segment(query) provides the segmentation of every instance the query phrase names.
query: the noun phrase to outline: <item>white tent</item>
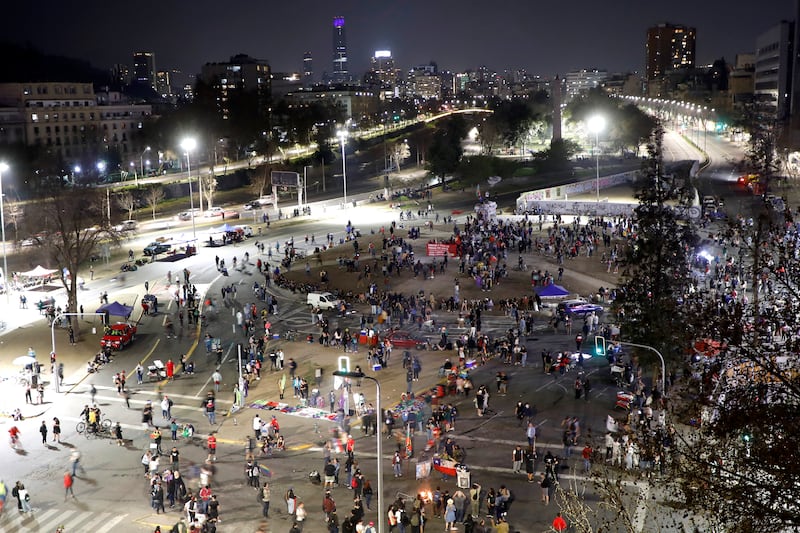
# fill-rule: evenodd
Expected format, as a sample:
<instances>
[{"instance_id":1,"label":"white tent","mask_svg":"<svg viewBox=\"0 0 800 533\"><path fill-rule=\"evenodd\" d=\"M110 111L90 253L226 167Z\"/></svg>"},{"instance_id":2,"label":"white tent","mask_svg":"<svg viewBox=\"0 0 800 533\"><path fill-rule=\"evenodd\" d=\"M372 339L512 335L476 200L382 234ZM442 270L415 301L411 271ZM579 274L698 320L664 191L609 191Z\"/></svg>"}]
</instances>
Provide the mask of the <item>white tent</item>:
<instances>
[{"instance_id":1,"label":"white tent","mask_svg":"<svg viewBox=\"0 0 800 533\"><path fill-rule=\"evenodd\" d=\"M46 277L58 271L57 269L50 270L45 268L39 265L31 271L23 272L18 273L20 276L29 277Z\"/></svg>"}]
</instances>

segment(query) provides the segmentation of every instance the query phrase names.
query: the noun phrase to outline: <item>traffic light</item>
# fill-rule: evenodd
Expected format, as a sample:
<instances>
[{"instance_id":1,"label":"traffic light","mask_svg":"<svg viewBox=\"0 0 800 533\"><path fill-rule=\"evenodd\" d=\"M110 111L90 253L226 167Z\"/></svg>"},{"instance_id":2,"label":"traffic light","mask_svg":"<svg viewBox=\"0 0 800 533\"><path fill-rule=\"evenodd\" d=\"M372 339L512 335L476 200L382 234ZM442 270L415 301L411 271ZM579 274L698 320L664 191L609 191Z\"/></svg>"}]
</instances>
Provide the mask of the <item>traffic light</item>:
<instances>
[{"instance_id":1,"label":"traffic light","mask_svg":"<svg viewBox=\"0 0 800 533\"><path fill-rule=\"evenodd\" d=\"M606 339L601 336L595 336L595 354L598 356L606 356Z\"/></svg>"}]
</instances>

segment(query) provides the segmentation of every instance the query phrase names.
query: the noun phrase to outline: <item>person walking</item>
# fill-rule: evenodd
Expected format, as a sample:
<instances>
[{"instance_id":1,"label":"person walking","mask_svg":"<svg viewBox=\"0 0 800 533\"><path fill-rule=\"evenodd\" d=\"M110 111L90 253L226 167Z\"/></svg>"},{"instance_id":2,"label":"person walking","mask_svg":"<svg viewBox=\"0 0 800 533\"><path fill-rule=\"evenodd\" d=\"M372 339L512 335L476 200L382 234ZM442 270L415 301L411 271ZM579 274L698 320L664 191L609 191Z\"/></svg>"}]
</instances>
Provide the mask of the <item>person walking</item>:
<instances>
[{"instance_id":1,"label":"person walking","mask_svg":"<svg viewBox=\"0 0 800 533\"><path fill-rule=\"evenodd\" d=\"M43 420L39 429L40 432L42 436L42 444L46 445L47 441L47 439L48 429L45 421Z\"/></svg>"},{"instance_id":2,"label":"person walking","mask_svg":"<svg viewBox=\"0 0 800 533\"><path fill-rule=\"evenodd\" d=\"M64 486L65 490L65 496L64 501L66 501L68 495L71 495L74 500L75 497L73 487L74 481L73 477L69 471L65 471L63 481Z\"/></svg>"},{"instance_id":3,"label":"person walking","mask_svg":"<svg viewBox=\"0 0 800 533\"><path fill-rule=\"evenodd\" d=\"M96 401L97 390L93 383L90 389L91 402L93 405L97 402Z\"/></svg>"},{"instance_id":4,"label":"person walking","mask_svg":"<svg viewBox=\"0 0 800 533\"><path fill-rule=\"evenodd\" d=\"M216 454L217 440L215 434L212 432L208 437L207 442L208 454L207 461L216 461Z\"/></svg>"},{"instance_id":5,"label":"person walking","mask_svg":"<svg viewBox=\"0 0 800 533\"><path fill-rule=\"evenodd\" d=\"M74 447L70 455L70 462L72 467L71 472L72 477L76 477L77 470L80 466L81 473L85 473L85 471L81 463L80 464L81 455L80 451L75 448Z\"/></svg>"}]
</instances>

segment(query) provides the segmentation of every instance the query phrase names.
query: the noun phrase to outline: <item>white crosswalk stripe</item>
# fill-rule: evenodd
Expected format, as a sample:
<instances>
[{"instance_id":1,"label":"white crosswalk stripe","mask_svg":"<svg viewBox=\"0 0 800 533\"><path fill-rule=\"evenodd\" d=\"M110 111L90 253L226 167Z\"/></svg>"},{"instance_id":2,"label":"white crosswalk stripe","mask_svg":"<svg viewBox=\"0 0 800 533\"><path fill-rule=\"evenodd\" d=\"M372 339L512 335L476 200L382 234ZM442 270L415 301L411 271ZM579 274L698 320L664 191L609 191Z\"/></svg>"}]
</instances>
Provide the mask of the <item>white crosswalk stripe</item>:
<instances>
[{"instance_id":1,"label":"white crosswalk stripe","mask_svg":"<svg viewBox=\"0 0 800 533\"><path fill-rule=\"evenodd\" d=\"M107 533L114 530L115 526L127 518L127 514L100 512L66 510L53 508L47 510L35 509L30 513L19 513L16 508L16 501L13 497L7 501L8 505L0 519L0 531L7 533L19 533L35 531L48 532L56 531L58 527L63 525L66 532L83 531L95 533Z\"/></svg>"}]
</instances>

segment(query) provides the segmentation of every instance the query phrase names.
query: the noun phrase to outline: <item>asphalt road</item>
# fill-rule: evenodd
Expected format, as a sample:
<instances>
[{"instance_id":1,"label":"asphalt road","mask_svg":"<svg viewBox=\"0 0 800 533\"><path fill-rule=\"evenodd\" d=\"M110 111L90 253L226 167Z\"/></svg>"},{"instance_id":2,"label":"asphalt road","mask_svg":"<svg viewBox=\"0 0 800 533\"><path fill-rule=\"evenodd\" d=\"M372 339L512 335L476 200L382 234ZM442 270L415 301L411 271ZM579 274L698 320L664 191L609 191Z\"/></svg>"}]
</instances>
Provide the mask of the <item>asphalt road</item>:
<instances>
[{"instance_id":1,"label":"asphalt road","mask_svg":"<svg viewBox=\"0 0 800 533\"><path fill-rule=\"evenodd\" d=\"M162 316L144 317L138 338L99 373L87 376L82 368L88 355L64 350L68 368L64 395L47 390L44 406L22 406L28 419L20 423L26 453L18 454L6 447L0 448L3 481L23 480L32 494L33 516L17 516L13 500L0 520L2 531L53 531L58 524L66 524L66 532L151 532L156 524L171 525L178 517L177 510L160 517L150 510L147 487L139 461L150 440L140 423L140 410L145 401L157 402L164 391L174 400L173 415L194 424L202 435L213 429L200 411L200 401L210 386L208 379L215 365L187 325L177 339L163 336ZM574 348L573 336L555 335L541 324L526 342L531 357L527 368L491 362L475 372L475 383L494 387L494 374L501 369L510 375L510 387L507 396L492 395L492 416L477 417L469 399L451 398L461 414L452 436L465 449L474 480L486 488L507 484L517 496L509 517L518 531L544 531L557 509L540 505L538 487L511 472L510 458L512 446L525 443L524 432L512 415L516 400L528 401L537 408L538 450L561 450L561 420L576 415L597 440L604 433L606 416L611 412L616 391L604 360L591 359L585 369L594 385L590 401L574 400L571 375L553 377L542 374L538 355L544 347L556 351ZM145 279L168 313L173 310L165 284L167 272L187 268L197 289L218 299L221 285L236 283L240 304L248 300L254 275L252 266L222 278L214 267L214 255L224 256L227 262L249 250L253 258L255 237L246 245L200 250L200 255L174 263L155 263L127 275L123 286L111 271L87 285L86 301L96 301L103 290L130 303L141 296ZM307 531L323 531L319 507L322 490L308 482L307 471L321 468L320 439L311 420L281 414L281 425L290 449L285 455L265 461L272 472L274 517L270 531L288 531L290 524L280 497L290 485L306 502L310 513ZM220 446L214 483L218 484L223 521L217 531L253 531L260 512L253 489L246 487L242 473L244 440L253 413L246 411L235 417L219 417ZM330 213L324 219L302 220L285 227L275 225L267 232L270 245L294 237L297 244L307 234L341 233L346 217L365 228L388 223L395 213L369 206L345 213ZM82 407L91 400L89 390L93 384L97 390L97 400L106 417L122 423L128 443L122 449L103 439L87 439L74 430ZM145 365L156 358L177 360L182 353L191 353L196 366L194 376L184 376L164 386L147 380L139 386L131 372L139 361ZM224 345L223 390L230 391L237 378L234 343L243 340L235 331L230 309L222 305L207 330ZM387 504L399 493L410 494L437 486L455 491L455 481L435 477L415 483L409 462L403 478L389 477L388 455L391 448L385 445L385 496ZM281 314L273 320L278 329L308 327L308 313L299 297L278 290ZM77 500L64 503L61 498L61 480L72 446L81 450L86 473L79 473L75 488ZM46 353L49 332L40 322L15 333L17 346L37 343L38 353ZM196 466L204 460L206 451L187 443L179 442L188 483L196 483ZM363 470L374 477L375 440L363 437L357 429L357 452ZM50 425L53 415L62 419L62 444L41 445L37 429L43 419ZM382 373L385 397L397 399L406 386L397 364ZM132 393L130 411L113 388L113 374L125 370ZM432 384L444 354L424 352L425 383ZM276 375L267 372L252 394L274 398ZM5 398L23 398L20 389L5 382L0 385ZM348 510L348 490L340 487L333 493L342 510ZM287 356L309 352L302 343L286 343ZM416 459L426 459L424 439L415 437ZM224 392L218 398L222 411L230 405L232 394ZM642 510L642 526L661 515ZM153 236L145 234L130 244L137 249ZM332 351L318 355L328 365L338 353ZM580 482L582 474L572 471L561 478ZM470 204L472 199L462 199L440 209ZM508 326L500 317L492 326L501 331ZM363 388L368 402L375 398L373 390ZM59 352L65 341L64 332L58 332ZM322 421L319 428L324 435L331 425ZM153 418L163 424L157 405ZM7 427L11 420L2 418L0 427ZM632 498L639 489L630 487ZM324 381L322 391L331 386Z\"/></svg>"}]
</instances>

